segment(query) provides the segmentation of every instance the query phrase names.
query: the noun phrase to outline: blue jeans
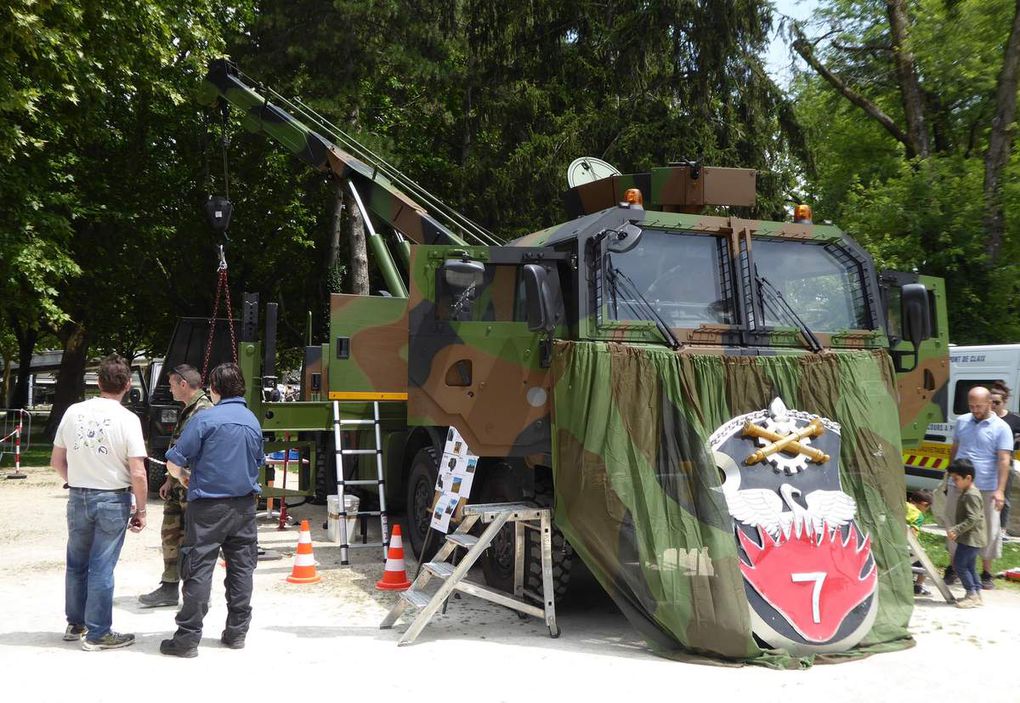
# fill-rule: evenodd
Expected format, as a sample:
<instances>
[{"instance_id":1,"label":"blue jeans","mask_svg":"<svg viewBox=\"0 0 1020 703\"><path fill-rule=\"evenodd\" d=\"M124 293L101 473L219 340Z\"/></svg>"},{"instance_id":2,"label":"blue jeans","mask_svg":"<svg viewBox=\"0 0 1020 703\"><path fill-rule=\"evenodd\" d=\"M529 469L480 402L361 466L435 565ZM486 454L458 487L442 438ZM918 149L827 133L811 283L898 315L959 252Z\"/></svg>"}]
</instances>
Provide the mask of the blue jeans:
<instances>
[{"instance_id":1,"label":"blue jeans","mask_svg":"<svg viewBox=\"0 0 1020 703\"><path fill-rule=\"evenodd\" d=\"M976 561L981 549L977 547L957 543L953 561L953 567L961 582L968 594L981 591L981 583L976 570Z\"/></svg>"},{"instance_id":2,"label":"blue jeans","mask_svg":"<svg viewBox=\"0 0 1020 703\"><path fill-rule=\"evenodd\" d=\"M67 510L68 538L66 560L65 595L65 613L69 624L84 625L88 628L87 638L93 642L101 638L111 631L114 582L113 574L123 543L128 523L131 505L131 491L111 491L71 487Z\"/></svg>"}]
</instances>

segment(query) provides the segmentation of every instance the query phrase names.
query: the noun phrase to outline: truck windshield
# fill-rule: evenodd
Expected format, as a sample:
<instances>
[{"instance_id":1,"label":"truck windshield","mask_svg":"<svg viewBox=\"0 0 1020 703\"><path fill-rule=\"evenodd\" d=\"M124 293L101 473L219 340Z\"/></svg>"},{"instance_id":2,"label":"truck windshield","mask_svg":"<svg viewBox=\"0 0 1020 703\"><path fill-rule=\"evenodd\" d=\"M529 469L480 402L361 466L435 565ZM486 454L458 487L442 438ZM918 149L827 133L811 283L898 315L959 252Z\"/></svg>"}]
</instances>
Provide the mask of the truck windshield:
<instances>
[{"instance_id":1,"label":"truck windshield","mask_svg":"<svg viewBox=\"0 0 1020 703\"><path fill-rule=\"evenodd\" d=\"M733 280L723 272L728 271L729 261L727 241L718 237L645 229L638 245L627 252L612 254L612 264L633 281L635 287L670 328L695 327L701 324L733 324L735 318L732 298L724 290L723 280ZM610 319L623 320L650 319L639 300L632 300L622 291L618 291L614 301L610 301Z\"/></svg>"},{"instance_id":2,"label":"truck windshield","mask_svg":"<svg viewBox=\"0 0 1020 703\"><path fill-rule=\"evenodd\" d=\"M816 243L755 239L752 246L752 254L758 273L779 289L787 303L813 331L832 332L851 329L870 329L870 325L862 277L858 264L850 258L839 256L839 251ZM771 326L784 324L765 309L765 324Z\"/></svg>"}]
</instances>

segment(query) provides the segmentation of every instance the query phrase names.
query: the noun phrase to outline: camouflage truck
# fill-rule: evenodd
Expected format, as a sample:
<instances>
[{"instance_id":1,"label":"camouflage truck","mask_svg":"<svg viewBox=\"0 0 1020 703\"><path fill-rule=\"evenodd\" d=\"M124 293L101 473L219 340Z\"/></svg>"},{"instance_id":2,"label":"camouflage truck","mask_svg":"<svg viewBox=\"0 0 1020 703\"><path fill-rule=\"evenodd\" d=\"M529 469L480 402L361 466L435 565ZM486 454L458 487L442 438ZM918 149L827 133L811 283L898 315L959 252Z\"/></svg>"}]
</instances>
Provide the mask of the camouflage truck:
<instances>
[{"instance_id":1,"label":"camouflage truck","mask_svg":"<svg viewBox=\"0 0 1020 703\"><path fill-rule=\"evenodd\" d=\"M880 278L868 253L834 225L750 220L722 213L725 206L750 207L755 201L755 172L684 164L584 182L566 192L569 221L504 244L466 241L476 231L456 216L439 221L436 202L392 169L351 154L352 141L305 106L258 90L228 62L216 62L206 79L205 101L223 100L242 111L246 125L276 138L301 159L344 180L363 206L387 295L331 295L330 338L306 350L302 403L267 403L256 393L248 401L268 433L303 432L322 437L331 426L330 401L343 401L352 413L365 401L387 401L384 422L387 502L406 509L411 545L419 553L426 542L442 441L452 426L480 458L472 503L529 499L554 506L561 587L575 551L653 648L671 656L695 654L795 667L820 656L849 656L905 646L913 595L904 532L901 439L926 420L944 377L944 340L932 334L933 312L945 320L942 292L914 279ZM508 537L490 548L484 572L491 584L506 586L512 573L513 541ZM248 374L259 376L260 344L242 343L240 356ZM389 246L371 224L373 218L394 230ZM309 440L308 450L320 457L329 452L323 441ZM536 541L525 544L527 563L537 561Z\"/></svg>"}]
</instances>

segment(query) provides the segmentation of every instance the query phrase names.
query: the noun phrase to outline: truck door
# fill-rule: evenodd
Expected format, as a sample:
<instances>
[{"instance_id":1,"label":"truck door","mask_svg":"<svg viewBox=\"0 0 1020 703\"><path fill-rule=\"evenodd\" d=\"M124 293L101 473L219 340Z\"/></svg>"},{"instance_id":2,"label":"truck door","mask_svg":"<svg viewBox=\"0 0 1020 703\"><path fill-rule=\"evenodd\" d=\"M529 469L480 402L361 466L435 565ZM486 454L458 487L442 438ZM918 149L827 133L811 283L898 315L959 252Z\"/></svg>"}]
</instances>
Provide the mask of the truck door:
<instances>
[{"instance_id":1,"label":"truck door","mask_svg":"<svg viewBox=\"0 0 1020 703\"><path fill-rule=\"evenodd\" d=\"M922 442L929 424L945 422L948 410L949 348L945 290L943 279L911 273L885 271L880 274L881 289L886 311L887 329L897 377L902 443L905 450L916 447ZM932 324L931 337L920 344L915 362L913 345L906 340L901 324L903 317L900 293L903 285L908 283L922 283L928 291L929 309Z\"/></svg>"},{"instance_id":2,"label":"truck door","mask_svg":"<svg viewBox=\"0 0 1020 703\"><path fill-rule=\"evenodd\" d=\"M458 427L473 453L485 456L522 456L550 451L550 420L551 396L547 334L528 330L522 272L525 265L540 262L560 289L555 255L545 248L417 246L413 251L409 297L408 412L409 425Z\"/></svg>"}]
</instances>

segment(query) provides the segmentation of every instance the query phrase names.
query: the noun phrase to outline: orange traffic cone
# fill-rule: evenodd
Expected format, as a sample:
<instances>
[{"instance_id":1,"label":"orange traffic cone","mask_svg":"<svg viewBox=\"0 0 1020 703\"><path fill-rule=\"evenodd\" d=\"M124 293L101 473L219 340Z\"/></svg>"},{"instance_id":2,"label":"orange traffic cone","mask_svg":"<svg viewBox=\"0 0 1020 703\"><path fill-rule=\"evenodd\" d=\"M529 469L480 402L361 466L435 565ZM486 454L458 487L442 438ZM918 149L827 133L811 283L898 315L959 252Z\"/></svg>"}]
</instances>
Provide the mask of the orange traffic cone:
<instances>
[{"instance_id":1,"label":"orange traffic cone","mask_svg":"<svg viewBox=\"0 0 1020 703\"><path fill-rule=\"evenodd\" d=\"M411 586L411 582L408 580L405 568L400 525L395 524L391 535L383 577L376 584L376 589L399 591L405 590Z\"/></svg>"},{"instance_id":2,"label":"orange traffic cone","mask_svg":"<svg viewBox=\"0 0 1020 703\"><path fill-rule=\"evenodd\" d=\"M320 577L317 573L313 552L310 533L309 520L302 520L300 530L298 543L291 574L286 580L292 583L305 584L320 582Z\"/></svg>"}]
</instances>

